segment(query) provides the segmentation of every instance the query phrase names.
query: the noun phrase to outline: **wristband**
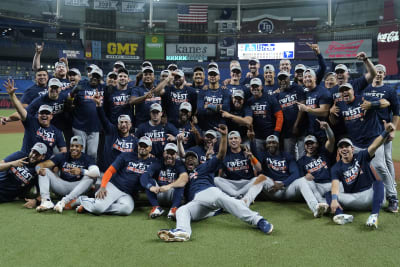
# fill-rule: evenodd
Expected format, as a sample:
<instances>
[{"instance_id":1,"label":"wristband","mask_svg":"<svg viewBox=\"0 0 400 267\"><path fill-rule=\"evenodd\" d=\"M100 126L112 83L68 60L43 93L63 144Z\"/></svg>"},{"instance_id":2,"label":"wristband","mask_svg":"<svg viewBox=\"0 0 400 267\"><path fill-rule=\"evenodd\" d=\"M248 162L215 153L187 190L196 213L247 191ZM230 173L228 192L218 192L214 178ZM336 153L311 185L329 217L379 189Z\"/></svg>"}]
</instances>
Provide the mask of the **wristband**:
<instances>
[{"instance_id":1,"label":"wristband","mask_svg":"<svg viewBox=\"0 0 400 267\"><path fill-rule=\"evenodd\" d=\"M379 100L375 100L377 101L371 101L371 109L379 109L381 104Z\"/></svg>"},{"instance_id":2,"label":"wristband","mask_svg":"<svg viewBox=\"0 0 400 267\"><path fill-rule=\"evenodd\" d=\"M88 176L88 172L90 171L87 170L82 168L81 171L83 175L84 176Z\"/></svg>"},{"instance_id":3,"label":"wristband","mask_svg":"<svg viewBox=\"0 0 400 267\"><path fill-rule=\"evenodd\" d=\"M149 191L150 189L153 185L149 183L149 185L148 183L146 187Z\"/></svg>"},{"instance_id":4,"label":"wristband","mask_svg":"<svg viewBox=\"0 0 400 267\"><path fill-rule=\"evenodd\" d=\"M35 169L36 172L40 169L42 168L40 166L36 166Z\"/></svg>"},{"instance_id":5,"label":"wristband","mask_svg":"<svg viewBox=\"0 0 400 267\"><path fill-rule=\"evenodd\" d=\"M391 132L387 132L385 129L381 134L382 138L384 139L388 137L390 133Z\"/></svg>"},{"instance_id":6,"label":"wristband","mask_svg":"<svg viewBox=\"0 0 400 267\"><path fill-rule=\"evenodd\" d=\"M256 157L253 156L251 159L251 163L252 165L256 165L258 162L259 164L259 162Z\"/></svg>"},{"instance_id":7,"label":"wristband","mask_svg":"<svg viewBox=\"0 0 400 267\"><path fill-rule=\"evenodd\" d=\"M336 194L332 194L332 200L338 200L338 195Z\"/></svg>"}]
</instances>

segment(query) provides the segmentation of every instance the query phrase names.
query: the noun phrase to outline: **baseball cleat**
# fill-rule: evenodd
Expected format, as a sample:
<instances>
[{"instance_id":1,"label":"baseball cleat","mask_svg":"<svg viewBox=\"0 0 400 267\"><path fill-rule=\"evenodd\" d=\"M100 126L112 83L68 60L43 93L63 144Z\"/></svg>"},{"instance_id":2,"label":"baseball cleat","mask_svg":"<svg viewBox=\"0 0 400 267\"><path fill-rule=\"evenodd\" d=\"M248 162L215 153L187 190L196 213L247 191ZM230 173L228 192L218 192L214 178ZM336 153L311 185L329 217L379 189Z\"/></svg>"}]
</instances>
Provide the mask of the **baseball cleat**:
<instances>
[{"instance_id":1,"label":"baseball cleat","mask_svg":"<svg viewBox=\"0 0 400 267\"><path fill-rule=\"evenodd\" d=\"M84 209L83 205L79 205L76 209L76 213L85 213L85 209Z\"/></svg>"},{"instance_id":2,"label":"baseball cleat","mask_svg":"<svg viewBox=\"0 0 400 267\"><path fill-rule=\"evenodd\" d=\"M399 203L398 199L394 197L390 198L388 198L388 202L389 202L387 209L386 209L388 212L397 213L399 209L398 205Z\"/></svg>"},{"instance_id":3,"label":"baseball cleat","mask_svg":"<svg viewBox=\"0 0 400 267\"><path fill-rule=\"evenodd\" d=\"M185 231L181 229L161 229L157 234L159 238L167 242L180 242L187 241L190 239L190 235Z\"/></svg>"},{"instance_id":4,"label":"baseball cleat","mask_svg":"<svg viewBox=\"0 0 400 267\"><path fill-rule=\"evenodd\" d=\"M69 202L65 204L64 210L71 210L80 204L79 203L77 200L78 199L74 199Z\"/></svg>"},{"instance_id":5,"label":"baseball cleat","mask_svg":"<svg viewBox=\"0 0 400 267\"><path fill-rule=\"evenodd\" d=\"M326 213L329 207L330 206L326 203L318 203L316 206L316 211L315 209L314 216L315 218L319 218Z\"/></svg>"},{"instance_id":6,"label":"baseball cleat","mask_svg":"<svg viewBox=\"0 0 400 267\"><path fill-rule=\"evenodd\" d=\"M377 229L378 227L378 214L371 214L368 219L366 223L366 226Z\"/></svg>"},{"instance_id":7,"label":"baseball cleat","mask_svg":"<svg viewBox=\"0 0 400 267\"><path fill-rule=\"evenodd\" d=\"M149 215L149 217L153 219L161 216L164 212L164 210L159 206L154 206L150 212Z\"/></svg>"},{"instance_id":8,"label":"baseball cleat","mask_svg":"<svg viewBox=\"0 0 400 267\"><path fill-rule=\"evenodd\" d=\"M342 225L353 222L354 217L352 215L346 214L338 214L333 217L333 221L337 224L340 225Z\"/></svg>"},{"instance_id":9,"label":"baseball cleat","mask_svg":"<svg viewBox=\"0 0 400 267\"><path fill-rule=\"evenodd\" d=\"M259 229L266 234L270 234L273 230L273 225L266 220L264 219L260 219L257 224L258 229Z\"/></svg>"},{"instance_id":10,"label":"baseball cleat","mask_svg":"<svg viewBox=\"0 0 400 267\"><path fill-rule=\"evenodd\" d=\"M54 210L59 213L62 213L65 206L65 202L63 200L59 200L61 201L58 201L56 205L54 206Z\"/></svg>"},{"instance_id":11,"label":"baseball cleat","mask_svg":"<svg viewBox=\"0 0 400 267\"><path fill-rule=\"evenodd\" d=\"M169 212L167 216L168 219L172 220L176 220L176 215L177 207L172 207L169 211Z\"/></svg>"},{"instance_id":12,"label":"baseball cleat","mask_svg":"<svg viewBox=\"0 0 400 267\"><path fill-rule=\"evenodd\" d=\"M38 212L41 212L53 209L54 207L54 205L52 201L48 199L44 200L42 200L41 203L36 209Z\"/></svg>"}]
</instances>

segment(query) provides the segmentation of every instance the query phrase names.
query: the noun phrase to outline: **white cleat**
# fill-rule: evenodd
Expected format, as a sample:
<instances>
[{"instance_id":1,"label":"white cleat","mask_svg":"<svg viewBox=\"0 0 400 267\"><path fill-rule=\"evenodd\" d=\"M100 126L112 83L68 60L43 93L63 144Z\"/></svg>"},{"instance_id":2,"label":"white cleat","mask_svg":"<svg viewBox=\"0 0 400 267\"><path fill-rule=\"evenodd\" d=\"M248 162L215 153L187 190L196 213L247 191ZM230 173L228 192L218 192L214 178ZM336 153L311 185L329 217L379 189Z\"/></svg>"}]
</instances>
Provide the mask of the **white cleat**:
<instances>
[{"instance_id":1,"label":"white cleat","mask_svg":"<svg viewBox=\"0 0 400 267\"><path fill-rule=\"evenodd\" d=\"M333 219L334 222L339 225L342 225L353 222L354 217L352 215L346 214L341 214L334 216Z\"/></svg>"},{"instance_id":2,"label":"white cleat","mask_svg":"<svg viewBox=\"0 0 400 267\"><path fill-rule=\"evenodd\" d=\"M366 226L377 229L378 227L378 214L371 214L368 219L366 223Z\"/></svg>"},{"instance_id":3,"label":"white cleat","mask_svg":"<svg viewBox=\"0 0 400 267\"><path fill-rule=\"evenodd\" d=\"M315 218L319 218L323 216L327 211L329 207L330 206L326 203L318 203L315 208L314 216Z\"/></svg>"},{"instance_id":4,"label":"white cleat","mask_svg":"<svg viewBox=\"0 0 400 267\"><path fill-rule=\"evenodd\" d=\"M65 206L65 202L62 200L61 200L54 206L54 210L59 213L62 213Z\"/></svg>"},{"instance_id":5,"label":"white cleat","mask_svg":"<svg viewBox=\"0 0 400 267\"><path fill-rule=\"evenodd\" d=\"M41 212L53 209L54 207L54 205L52 201L50 200L42 200L41 203L36 209L38 212Z\"/></svg>"},{"instance_id":6,"label":"white cleat","mask_svg":"<svg viewBox=\"0 0 400 267\"><path fill-rule=\"evenodd\" d=\"M161 229L157 234L159 238L167 242L180 242L187 241L190 239L190 235L185 231L180 229Z\"/></svg>"}]
</instances>

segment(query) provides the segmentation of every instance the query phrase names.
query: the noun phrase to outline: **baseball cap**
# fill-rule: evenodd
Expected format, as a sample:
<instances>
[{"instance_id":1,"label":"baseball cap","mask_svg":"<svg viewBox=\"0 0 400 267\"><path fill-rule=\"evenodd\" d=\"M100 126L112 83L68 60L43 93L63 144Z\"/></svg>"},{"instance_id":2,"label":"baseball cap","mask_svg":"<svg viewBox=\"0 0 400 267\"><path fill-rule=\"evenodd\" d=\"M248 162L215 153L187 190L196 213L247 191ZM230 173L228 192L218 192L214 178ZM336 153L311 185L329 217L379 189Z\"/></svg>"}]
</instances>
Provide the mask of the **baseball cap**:
<instances>
[{"instance_id":1,"label":"baseball cap","mask_svg":"<svg viewBox=\"0 0 400 267\"><path fill-rule=\"evenodd\" d=\"M233 67L232 65L231 71L236 70L240 71L241 73L242 71L242 70L240 66L236 65L234 65Z\"/></svg>"},{"instance_id":2,"label":"baseball cap","mask_svg":"<svg viewBox=\"0 0 400 267\"><path fill-rule=\"evenodd\" d=\"M307 69L305 65L301 64L297 64L295 67L295 73L297 70L301 70L306 71L306 69Z\"/></svg>"},{"instance_id":3,"label":"baseball cap","mask_svg":"<svg viewBox=\"0 0 400 267\"><path fill-rule=\"evenodd\" d=\"M328 76L333 75L336 77L336 73L334 72L329 72L325 74L324 79L324 80L327 79Z\"/></svg>"},{"instance_id":4,"label":"baseball cap","mask_svg":"<svg viewBox=\"0 0 400 267\"><path fill-rule=\"evenodd\" d=\"M275 135L270 135L266 138L266 142L275 142L279 143L279 138Z\"/></svg>"},{"instance_id":5,"label":"baseball cap","mask_svg":"<svg viewBox=\"0 0 400 267\"><path fill-rule=\"evenodd\" d=\"M39 154L44 155L47 153L47 147L44 143L38 142L36 143L35 143L33 147L32 146L31 150L34 150L38 152Z\"/></svg>"},{"instance_id":6,"label":"baseball cap","mask_svg":"<svg viewBox=\"0 0 400 267\"><path fill-rule=\"evenodd\" d=\"M141 66L142 66L142 68L148 67L152 67L152 63L149 61L144 61Z\"/></svg>"},{"instance_id":7,"label":"baseball cap","mask_svg":"<svg viewBox=\"0 0 400 267\"><path fill-rule=\"evenodd\" d=\"M164 150L165 151L170 150L174 150L172 151L178 152L178 149L176 144L172 143L169 143L165 145Z\"/></svg>"},{"instance_id":8,"label":"baseball cap","mask_svg":"<svg viewBox=\"0 0 400 267\"><path fill-rule=\"evenodd\" d=\"M261 62L259 60L255 58L250 58L252 59L249 59L248 63L251 64L252 63L256 63L257 64Z\"/></svg>"},{"instance_id":9,"label":"baseball cap","mask_svg":"<svg viewBox=\"0 0 400 267\"><path fill-rule=\"evenodd\" d=\"M204 68L201 66L196 66L193 68L193 72L200 71L204 73Z\"/></svg>"},{"instance_id":10,"label":"baseball cap","mask_svg":"<svg viewBox=\"0 0 400 267\"><path fill-rule=\"evenodd\" d=\"M147 145L148 146L152 146L152 142L150 138L146 136L142 136L139 140L138 143L143 143Z\"/></svg>"},{"instance_id":11,"label":"baseball cap","mask_svg":"<svg viewBox=\"0 0 400 267\"><path fill-rule=\"evenodd\" d=\"M310 141L315 142L313 143L317 143L318 142L315 136L313 135L307 135L304 140L304 143L306 143Z\"/></svg>"},{"instance_id":12,"label":"baseball cap","mask_svg":"<svg viewBox=\"0 0 400 267\"><path fill-rule=\"evenodd\" d=\"M83 140L81 136L73 136L70 140L70 144L78 144L83 146L84 145Z\"/></svg>"},{"instance_id":13,"label":"baseball cap","mask_svg":"<svg viewBox=\"0 0 400 267\"><path fill-rule=\"evenodd\" d=\"M347 89L353 89L353 86L349 83L345 83L340 86L339 87L339 92L343 90L342 89L346 90Z\"/></svg>"},{"instance_id":14,"label":"baseball cap","mask_svg":"<svg viewBox=\"0 0 400 267\"><path fill-rule=\"evenodd\" d=\"M39 108L38 113L42 112L43 111L50 111L48 112L52 113L53 109L51 106L47 105L41 105Z\"/></svg>"},{"instance_id":15,"label":"baseball cap","mask_svg":"<svg viewBox=\"0 0 400 267\"><path fill-rule=\"evenodd\" d=\"M290 77L290 73L289 73L285 71L280 71L277 76L278 77L282 76L289 77Z\"/></svg>"},{"instance_id":16,"label":"baseball cap","mask_svg":"<svg viewBox=\"0 0 400 267\"><path fill-rule=\"evenodd\" d=\"M233 137L241 137L239 132L237 131L231 131L230 133L229 131L228 138Z\"/></svg>"},{"instance_id":17,"label":"baseball cap","mask_svg":"<svg viewBox=\"0 0 400 267\"><path fill-rule=\"evenodd\" d=\"M153 103L150 107L150 112L154 110L158 110L158 111L162 112L162 108L160 104L156 103Z\"/></svg>"},{"instance_id":18,"label":"baseball cap","mask_svg":"<svg viewBox=\"0 0 400 267\"><path fill-rule=\"evenodd\" d=\"M219 76L220 73L218 68L209 68L208 70L208 74L213 72L214 73L218 74Z\"/></svg>"},{"instance_id":19,"label":"baseball cap","mask_svg":"<svg viewBox=\"0 0 400 267\"><path fill-rule=\"evenodd\" d=\"M118 75L120 73L124 73L128 75L129 75L129 71L125 68L122 67L122 69L121 67L118 71Z\"/></svg>"},{"instance_id":20,"label":"baseball cap","mask_svg":"<svg viewBox=\"0 0 400 267\"><path fill-rule=\"evenodd\" d=\"M172 63L173 64L169 64L167 67L167 68L169 71L171 67L174 71L175 70L179 68L178 67L177 65Z\"/></svg>"},{"instance_id":21,"label":"baseball cap","mask_svg":"<svg viewBox=\"0 0 400 267\"><path fill-rule=\"evenodd\" d=\"M123 61L116 61L114 64L114 66L118 66L118 65L122 67L123 68L125 68L125 65Z\"/></svg>"},{"instance_id":22,"label":"baseball cap","mask_svg":"<svg viewBox=\"0 0 400 267\"><path fill-rule=\"evenodd\" d=\"M71 68L67 73L69 75L77 75L81 76L81 74L79 70L80 69L75 68Z\"/></svg>"},{"instance_id":23,"label":"baseball cap","mask_svg":"<svg viewBox=\"0 0 400 267\"><path fill-rule=\"evenodd\" d=\"M258 78L252 78L250 82L250 86L255 85L257 85L261 86L262 84L261 80Z\"/></svg>"},{"instance_id":24,"label":"baseball cap","mask_svg":"<svg viewBox=\"0 0 400 267\"><path fill-rule=\"evenodd\" d=\"M87 68L87 70L89 69L100 68L95 64L90 64Z\"/></svg>"},{"instance_id":25,"label":"baseball cap","mask_svg":"<svg viewBox=\"0 0 400 267\"><path fill-rule=\"evenodd\" d=\"M244 99L244 94L243 90L237 89L238 90L234 90L232 94L233 97L242 97L240 98Z\"/></svg>"},{"instance_id":26,"label":"baseball cap","mask_svg":"<svg viewBox=\"0 0 400 267\"><path fill-rule=\"evenodd\" d=\"M194 156L198 161L198 156L196 152L192 151L187 151L185 154L185 158L191 155L192 156Z\"/></svg>"},{"instance_id":27,"label":"baseball cap","mask_svg":"<svg viewBox=\"0 0 400 267\"><path fill-rule=\"evenodd\" d=\"M353 146L353 145L352 141L348 138L342 138L342 139L338 141L337 146L339 147L342 143L346 143L352 146Z\"/></svg>"},{"instance_id":28,"label":"baseball cap","mask_svg":"<svg viewBox=\"0 0 400 267\"><path fill-rule=\"evenodd\" d=\"M208 67L208 69L213 68L217 68L218 70L219 67L217 63L215 62L210 62L208 65L207 69Z\"/></svg>"},{"instance_id":29,"label":"baseball cap","mask_svg":"<svg viewBox=\"0 0 400 267\"><path fill-rule=\"evenodd\" d=\"M107 75L107 77L110 77L112 75L117 76L117 73L115 72L109 72Z\"/></svg>"},{"instance_id":30,"label":"baseball cap","mask_svg":"<svg viewBox=\"0 0 400 267\"><path fill-rule=\"evenodd\" d=\"M152 66L146 66L142 68L142 72L150 71L150 72L154 73L154 70Z\"/></svg>"},{"instance_id":31,"label":"baseball cap","mask_svg":"<svg viewBox=\"0 0 400 267\"><path fill-rule=\"evenodd\" d=\"M335 72L338 70L342 70L346 72L348 72L348 69L346 65L342 64L338 64L335 68Z\"/></svg>"},{"instance_id":32,"label":"baseball cap","mask_svg":"<svg viewBox=\"0 0 400 267\"><path fill-rule=\"evenodd\" d=\"M169 76L170 72L169 70L162 70L160 74L161 76L165 75Z\"/></svg>"},{"instance_id":33,"label":"baseball cap","mask_svg":"<svg viewBox=\"0 0 400 267\"><path fill-rule=\"evenodd\" d=\"M384 71L382 72L386 73L386 67L385 66L381 64L379 64L375 65L376 72L377 71Z\"/></svg>"},{"instance_id":34,"label":"baseball cap","mask_svg":"<svg viewBox=\"0 0 400 267\"><path fill-rule=\"evenodd\" d=\"M63 62L56 62L55 64L55 68L59 67L57 66L62 66L66 67L66 64Z\"/></svg>"},{"instance_id":35,"label":"baseball cap","mask_svg":"<svg viewBox=\"0 0 400 267\"><path fill-rule=\"evenodd\" d=\"M309 73L314 77L316 77L316 74L314 70L309 68L305 70L304 73L304 74L308 72Z\"/></svg>"},{"instance_id":36,"label":"baseball cap","mask_svg":"<svg viewBox=\"0 0 400 267\"><path fill-rule=\"evenodd\" d=\"M98 68L93 68L90 72L89 74L91 75L93 74L97 74L101 76L99 77L103 77L103 72L100 68L96 67Z\"/></svg>"},{"instance_id":37,"label":"baseball cap","mask_svg":"<svg viewBox=\"0 0 400 267\"><path fill-rule=\"evenodd\" d=\"M205 137L207 135L211 135L215 138L217 138L217 133L213 130L207 130L205 133Z\"/></svg>"},{"instance_id":38,"label":"baseball cap","mask_svg":"<svg viewBox=\"0 0 400 267\"><path fill-rule=\"evenodd\" d=\"M263 69L265 71L263 72L269 71L273 71L274 73L275 69L274 66L272 64L268 64L266 65L265 65Z\"/></svg>"},{"instance_id":39,"label":"baseball cap","mask_svg":"<svg viewBox=\"0 0 400 267\"><path fill-rule=\"evenodd\" d=\"M179 69L178 69L173 72L175 72L177 76L182 77L184 77L185 76L183 71Z\"/></svg>"},{"instance_id":40,"label":"baseball cap","mask_svg":"<svg viewBox=\"0 0 400 267\"><path fill-rule=\"evenodd\" d=\"M127 121L131 122L131 119L129 115L123 114L119 116L118 119L118 123L120 123L122 121Z\"/></svg>"},{"instance_id":41,"label":"baseball cap","mask_svg":"<svg viewBox=\"0 0 400 267\"><path fill-rule=\"evenodd\" d=\"M188 102L182 102L180 105L179 110L186 110L190 112L192 111L192 105Z\"/></svg>"},{"instance_id":42,"label":"baseball cap","mask_svg":"<svg viewBox=\"0 0 400 267\"><path fill-rule=\"evenodd\" d=\"M54 78L53 78L49 80L48 87L54 86L61 87L62 87L62 83L58 80L60 79Z\"/></svg>"}]
</instances>

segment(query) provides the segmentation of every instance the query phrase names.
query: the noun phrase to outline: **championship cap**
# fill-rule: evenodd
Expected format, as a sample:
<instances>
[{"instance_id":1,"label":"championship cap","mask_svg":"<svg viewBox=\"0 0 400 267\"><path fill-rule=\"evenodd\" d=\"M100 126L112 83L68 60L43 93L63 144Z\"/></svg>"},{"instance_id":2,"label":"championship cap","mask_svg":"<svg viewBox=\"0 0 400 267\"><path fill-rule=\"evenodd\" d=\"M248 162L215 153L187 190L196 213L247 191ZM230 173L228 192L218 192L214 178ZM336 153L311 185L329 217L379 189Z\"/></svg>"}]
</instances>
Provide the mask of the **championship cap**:
<instances>
[{"instance_id":1,"label":"championship cap","mask_svg":"<svg viewBox=\"0 0 400 267\"><path fill-rule=\"evenodd\" d=\"M42 112L43 111L50 111L48 112L52 113L53 109L51 106L47 105L41 105L39 108L38 113Z\"/></svg>"},{"instance_id":2,"label":"championship cap","mask_svg":"<svg viewBox=\"0 0 400 267\"><path fill-rule=\"evenodd\" d=\"M173 71L179 68L178 67L176 64L172 63L173 64L169 64L167 68L168 70Z\"/></svg>"},{"instance_id":3,"label":"championship cap","mask_svg":"<svg viewBox=\"0 0 400 267\"><path fill-rule=\"evenodd\" d=\"M342 64L338 64L335 68L335 72L338 70L342 70L346 72L348 72L348 69L346 65Z\"/></svg>"},{"instance_id":4,"label":"championship cap","mask_svg":"<svg viewBox=\"0 0 400 267\"><path fill-rule=\"evenodd\" d=\"M231 71L238 70L240 72L242 72L242 70L240 66L241 65L235 65L231 67Z\"/></svg>"},{"instance_id":5,"label":"championship cap","mask_svg":"<svg viewBox=\"0 0 400 267\"><path fill-rule=\"evenodd\" d=\"M100 68L95 64L91 64L85 69L90 70L91 70L95 68Z\"/></svg>"},{"instance_id":6,"label":"championship cap","mask_svg":"<svg viewBox=\"0 0 400 267\"><path fill-rule=\"evenodd\" d=\"M117 73L115 72L109 72L107 75L108 78L113 75L116 77L117 77Z\"/></svg>"},{"instance_id":7,"label":"championship cap","mask_svg":"<svg viewBox=\"0 0 400 267\"><path fill-rule=\"evenodd\" d=\"M274 73L275 69L274 66L272 64L268 64L266 65L265 65L263 69L265 73L266 72L269 71L273 71Z\"/></svg>"},{"instance_id":8,"label":"championship cap","mask_svg":"<svg viewBox=\"0 0 400 267\"><path fill-rule=\"evenodd\" d=\"M152 66L146 66L142 68L142 71L143 73L147 71L154 73L154 70Z\"/></svg>"},{"instance_id":9,"label":"championship cap","mask_svg":"<svg viewBox=\"0 0 400 267\"><path fill-rule=\"evenodd\" d=\"M209 129L211 130L207 130L205 133L205 137L207 135L211 135L215 138L217 138L217 133L213 130Z\"/></svg>"},{"instance_id":10,"label":"championship cap","mask_svg":"<svg viewBox=\"0 0 400 267\"><path fill-rule=\"evenodd\" d=\"M170 72L169 70L162 70L160 74L160 76L166 75L169 76Z\"/></svg>"},{"instance_id":11,"label":"championship cap","mask_svg":"<svg viewBox=\"0 0 400 267\"><path fill-rule=\"evenodd\" d=\"M149 61L144 61L141 66L142 66L142 69L146 67L152 67L152 63Z\"/></svg>"},{"instance_id":12,"label":"championship cap","mask_svg":"<svg viewBox=\"0 0 400 267\"><path fill-rule=\"evenodd\" d=\"M173 72L175 72L177 76L182 77L184 77L185 76L183 71L179 69L178 69Z\"/></svg>"},{"instance_id":13,"label":"championship cap","mask_svg":"<svg viewBox=\"0 0 400 267\"><path fill-rule=\"evenodd\" d=\"M280 71L277 76L279 79L280 76L289 77L290 77L290 73L289 73L285 71Z\"/></svg>"},{"instance_id":14,"label":"championship cap","mask_svg":"<svg viewBox=\"0 0 400 267\"><path fill-rule=\"evenodd\" d=\"M324 79L325 81L328 77L328 76L332 75L336 77L336 73L334 72L329 72L325 74Z\"/></svg>"},{"instance_id":15,"label":"championship cap","mask_svg":"<svg viewBox=\"0 0 400 267\"><path fill-rule=\"evenodd\" d=\"M258 78L252 78L250 82L250 86L255 85L261 86L262 84L261 80Z\"/></svg>"},{"instance_id":16,"label":"championship cap","mask_svg":"<svg viewBox=\"0 0 400 267\"><path fill-rule=\"evenodd\" d=\"M75 68L71 68L67 73L69 75L77 75L81 76L81 74L79 70L80 69Z\"/></svg>"},{"instance_id":17,"label":"championship cap","mask_svg":"<svg viewBox=\"0 0 400 267\"><path fill-rule=\"evenodd\" d=\"M101 77L103 77L103 72L100 68L96 67L98 68L94 68L90 71L89 75L90 73L90 75L97 74Z\"/></svg>"},{"instance_id":18,"label":"championship cap","mask_svg":"<svg viewBox=\"0 0 400 267\"><path fill-rule=\"evenodd\" d=\"M279 138L275 135L270 135L266 138L266 142L275 142L279 143Z\"/></svg>"},{"instance_id":19,"label":"championship cap","mask_svg":"<svg viewBox=\"0 0 400 267\"><path fill-rule=\"evenodd\" d=\"M233 97L242 97L240 98L244 99L244 94L243 90L237 89L238 90L234 90L232 94Z\"/></svg>"},{"instance_id":20,"label":"championship cap","mask_svg":"<svg viewBox=\"0 0 400 267\"><path fill-rule=\"evenodd\" d=\"M313 143L317 143L318 142L315 136L313 135L307 135L304 140L304 143L306 143L310 141L315 142Z\"/></svg>"},{"instance_id":21,"label":"championship cap","mask_svg":"<svg viewBox=\"0 0 400 267\"><path fill-rule=\"evenodd\" d=\"M123 61L117 61L114 63L114 67L117 66L122 66L120 67L125 68L125 65Z\"/></svg>"},{"instance_id":22,"label":"championship cap","mask_svg":"<svg viewBox=\"0 0 400 267\"><path fill-rule=\"evenodd\" d=\"M210 69L211 68L215 68L219 69L219 67L217 63L215 62L211 62L209 63L207 68Z\"/></svg>"},{"instance_id":23,"label":"championship cap","mask_svg":"<svg viewBox=\"0 0 400 267\"><path fill-rule=\"evenodd\" d=\"M386 75L386 67L385 66L381 64L379 64L375 65L376 72L377 71L383 71Z\"/></svg>"},{"instance_id":24,"label":"championship cap","mask_svg":"<svg viewBox=\"0 0 400 267\"><path fill-rule=\"evenodd\" d=\"M123 114L119 116L118 119L118 123L122 122L123 121L127 121L131 122L131 119L129 115Z\"/></svg>"},{"instance_id":25,"label":"championship cap","mask_svg":"<svg viewBox=\"0 0 400 267\"><path fill-rule=\"evenodd\" d=\"M337 146L339 147L342 143L346 143L350 145L350 146L354 146L353 145L352 141L348 138L342 138L342 139L338 141Z\"/></svg>"},{"instance_id":26,"label":"championship cap","mask_svg":"<svg viewBox=\"0 0 400 267\"><path fill-rule=\"evenodd\" d=\"M228 138L235 137L241 137L239 132L237 131L231 131L230 133L229 131Z\"/></svg>"},{"instance_id":27,"label":"championship cap","mask_svg":"<svg viewBox=\"0 0 400 267\"><path fill-rule=\"evenodd\" d=\"M152 146L152 142L150 138L146 136L143 136L139 139L138 143L140 143L138 144L143 143L150 147Z\"/></svg>"},{"instance_id":28,"label":"championship cap","mask_svg":"<svg viewBox=\"0 0 400 267\"><path fill-rule=\"evenodd\" d=\"M304 76L306 73L310 73L313 77L316 77L316 74L314 70L310 68L306 69L304 72Z\"/></svg>"},{"instance_id":29,"label":"championship cap","mask_svg":"<svg viewBox=\"0 0 400 267\"><path fill-rule=\"evenodd\" d=\"M196 152L192 151L187 151L185 154L185 158L189 156L194 156L198 161L198 156Z\"/></svg>"},{"instance_id":30,"label":"championship cap","mask_svg":"<svg viewBox=\"0 0 400 267\"><path fill-rule=\"evenodd\" d=\"M187 110L189 112L193 111L192 110L192 105L188 102L182 102L180 105L179 110Z\"/></svg>"},{"instance_id":31,"label":"championship cap","mask_svg":"<svg viewBox=\"0 0 400 267\"><path fill-rule=\"evenodd\" d=\"M31 148L31 150L35 150L36 151L41 155L45 155L47 152L47 147L44 143L38 142Z\"/></svg>"},{"instance_id":32,"label":"championship cap","mask_svg":"<svg viewBox=\"0 0 400 267\"><path fill-rule=\"evenodd\" d=\"M345 83L340 86L339 87L339 92L344 91L349 89L353 89L353 86L349 83Z\"/></svg>"},{"instance_id":33,"label":"championship cap","mask_svg":"<svg viewBox=\"0 0 400 267\"><path fill-rule=\"evenodd\" d=\"M128 75L129 77L129 71L125 68L123 67L118 70L118 75L120 73L124 73Z\"/></svg>"},{"instance_id":34,"label":"championship cap","mask_svg":"<svg viewBox=\"0 0 400 267\"><path fill-rule=\"evenodd\" d=\"M62 66L66 67L66 64L63 62L56 62L55 64L55 68L59 67L57 66Z\"/></svg>"},{"instance_id":35,"label":"championship cap","mask_svg":"<svg viewBox=\"0 0 400 267\"><path fill-rule=\"evenodd\" d=\"M250 64L254 63L252 64L256 63L254 64L258 64L261 62L259 60L255 58L250 58L252 59L249 59L248 63Z\"/></svg>"},{"instance_id":36,"label":"championship cap","mask_svg":"<svg viewBox=\"0 0 400 267\"><path fill-rule=\"evenodd\" d=\"M157 103L153 103L150 107L150 112L154 110L156 110L160 112L162 112L162 107L161 105Z\"/></svg>"},{"instance_id":37,"label":"championship cap","mask_svg":"<svg viewBox=\"0 0 400 267\"><path fill-rule=\"evenodd\" d=\"M196 66L193 68L193 72L195 72L200 71L204 73L204 68L201 66Z\"/></svg>"},{"instance_id":38,"label":"championship cap","mask_svg":"<svg viewBox=\"0 0 400 267\"><path fill-rule=\"evenodd\" d=\"M49 80L48 87L56 86L58 87L62 87L63 86L61 82L60 83L59 79L55 78L52 78Z\"/></svg>"},{"instance_id":39,"label":"championship cap","mask_svg":"<svg viewBox=\"0 0 400 267\"><path fill-rule=\"evenodd\" d=\"M219 75L220 73L218 68L209 68L208 70L208 74L213 73L211 72L215 73Z\"/></svg>"},{"instance_id":40,"label":"championship cap","mask_svg":"<svg viewBox=\"0 0 400 267\"><path fill-rule=\"evenodd\" d=\"M73 136L70 140L70 144L76 144L84 146L82 145L84 145L83 140L81 136Z\"/></svg>"},{"instance_id":41,"label":"championship cap","mask_svg":"<svg viewBox=\"0 0 400 267\"><path fill-rule=\"evenodd\" d=\"M299 70L307 71L305 70L307 69L305 65L301 64L297 64L295 67L295 72Z\"/></svg>"},{"instance_id":42,"label":"championship cap","mask_svg":"<svg viewBox=\"0 0 400 267\"><path fill-rule=\"evenodd\" d=\"M178 149L176 144L172 143L169 143L165 145L164 150L165 151L170 150L174 150L172 151L178 152Z\"/></svg>"}]
</instances>

